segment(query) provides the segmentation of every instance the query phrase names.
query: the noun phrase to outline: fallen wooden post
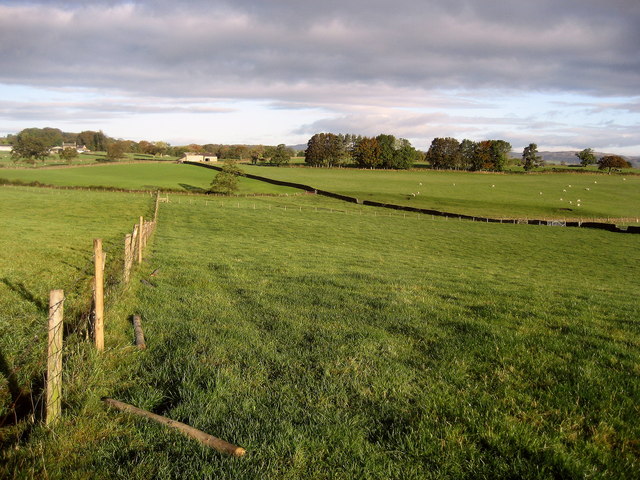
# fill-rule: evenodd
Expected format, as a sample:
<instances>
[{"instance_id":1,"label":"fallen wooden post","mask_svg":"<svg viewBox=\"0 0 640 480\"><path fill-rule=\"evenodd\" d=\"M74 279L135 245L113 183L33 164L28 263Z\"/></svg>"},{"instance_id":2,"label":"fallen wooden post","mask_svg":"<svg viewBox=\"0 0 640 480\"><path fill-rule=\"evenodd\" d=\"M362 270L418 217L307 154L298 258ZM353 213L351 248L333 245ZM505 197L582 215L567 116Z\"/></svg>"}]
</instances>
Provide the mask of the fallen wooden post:
<instances>
[{"instance_id":1,"label":"fallen wooden post","mask_svg":"<svg viewBox=\"0 0 640 480\"><path fill-rule=\"evenodd\" d=\"M136 346L140 349L146 349L146 345L141 322L141 318L138 314L133 316L133 321L135 340Z\"/></svg>"},{"instance_id":2,"label":"fallen wooden post","mask_svg":"<svg viewBox=\"0 0 640 480\"><path fill-rule=\"evenodd\" d=\"M209 447L213 448L217 451L238 457L245 455L246 451L242 448L229 443L225 441L182 423L167 418L110 398L102 398L103 402L107 405L120 410L141 416L171 427Z\"/></svg>"}]
</instances>

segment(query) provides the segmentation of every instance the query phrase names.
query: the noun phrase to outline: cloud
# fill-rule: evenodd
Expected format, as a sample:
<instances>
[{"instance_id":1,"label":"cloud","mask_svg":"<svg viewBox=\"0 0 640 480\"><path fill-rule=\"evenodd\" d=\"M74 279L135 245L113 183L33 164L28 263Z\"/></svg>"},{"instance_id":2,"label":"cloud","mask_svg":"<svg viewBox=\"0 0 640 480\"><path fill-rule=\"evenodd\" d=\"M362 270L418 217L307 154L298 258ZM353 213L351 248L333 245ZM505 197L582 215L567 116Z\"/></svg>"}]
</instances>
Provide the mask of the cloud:
<instances>
[{"instance_id":1,"label":"cloud","mask_svg":"<svg viewBox=\"0 0 640 480\"><path fill-rule=\"evenodd\" d=\"M258 78L266 85L283 82L330 83L382 82L388 85L421 88L527 88L587 91L599 94L624 94L636 91L640 74L640 61L634 49L640 42L636 21L640 19L633 2L614 2L604 13L598 2L580 2L581 7L575 9L545 0L533 7L527 2L486 2L442 1L429 2L400 0L396 2L271 2L146 2L128 3L106 2L67 2L0 6L0 51L5 64L0 79L6 83L61 84L109 88L169 95L185 95L179 91L187 80L195 95L217 95L232 83L244 84Z\"/></svg>"},{"instance_id":2,"label":"cloud","mask_svg":"<svg viewBox=\"0 0 640 480\"><path fill-rule=\"evenodd\" d=\"M592 116L617 111L627 115L638 115L637 89L640 84L640 58L636 52L640 41L640 3L636 0L536 0L475 0L362 0L340 1L282 0L266 2L257 0L145 1L36 1L5 1L0 3L0 84L45 88L87 89L101 92L102 98L94 104L12 103L3 101L0 113L4 118L34 118L49 111L49 116L101 116L205 110L215 112L219 102L245 100L265 102L278 110L317 110L317 117L296 130L303 133L313 128L373 129L375 125L406 129L401 136L419 135L418 129L441 136L443 131L488 132L501 122L488 112L500 97L540 91L562 96L568 92L602 99L586 102ZM532 133L549 131L525 125L527 115L516 115L514 130L529 128Z\"/></svg>"}]
</instances>

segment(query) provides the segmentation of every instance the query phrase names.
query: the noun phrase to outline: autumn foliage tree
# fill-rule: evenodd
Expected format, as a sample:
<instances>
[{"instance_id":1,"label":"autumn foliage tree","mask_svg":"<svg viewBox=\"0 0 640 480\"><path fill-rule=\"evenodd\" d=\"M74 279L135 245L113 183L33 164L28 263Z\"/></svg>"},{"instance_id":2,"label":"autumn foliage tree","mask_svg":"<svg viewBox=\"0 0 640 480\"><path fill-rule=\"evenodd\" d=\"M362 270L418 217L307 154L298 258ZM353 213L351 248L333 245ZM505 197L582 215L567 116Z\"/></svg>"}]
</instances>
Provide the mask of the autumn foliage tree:
<instances>
[{"instance_id":1,"label":"autumn foliage tree","mask_svg":"<svg viewBox=\"0 0 640 480\"><path fill-rule=\"evenodd\" d=\"M598 169L603 170L608 169L608 173L610 173L612 169L617 169L630 168L631 164L626 160L622 157L618 155L608 155L602 157L598 162Z\"/></svg>"}]
</instances>

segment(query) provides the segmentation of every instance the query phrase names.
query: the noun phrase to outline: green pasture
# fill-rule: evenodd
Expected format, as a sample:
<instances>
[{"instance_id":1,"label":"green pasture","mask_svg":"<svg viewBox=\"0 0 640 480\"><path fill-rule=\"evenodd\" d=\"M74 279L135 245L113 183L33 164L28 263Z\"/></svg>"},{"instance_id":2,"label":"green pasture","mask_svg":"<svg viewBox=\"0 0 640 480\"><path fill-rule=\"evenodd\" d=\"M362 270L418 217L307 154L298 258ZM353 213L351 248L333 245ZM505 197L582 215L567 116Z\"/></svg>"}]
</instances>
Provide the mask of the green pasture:
<instances>
[{"instance_id":1,"label":"green pasture","mask_svg":"<svg viewBox=\"0 0 640 480\"><path fill-rule=\"evenodd\" d=\"M71 167L40 169L0 169L0 178L30 182L37 181L41 183L62 186L92 186L139 190L165 190L181 192L204 193L217 173L214 170L173 163L147 163L125 164L114 163L97 165L89 167ZM299 190L286 187L281 187L247 179L241 179L238 195L255 194L272 194L299 193Z\"/></svg>"},{"instance_id":2,"label":"green pasture","mask_svg":"<svg viewBox=\"0 0 640 480\"><path fill-rule=\"evenodd\" d=\"M131 352L130 327L107 324L107 349L103 362L119 380L100 383L90 378L86 388L96 396L107 395L188 424L248 449L244 459L227 458L148 421L105 409L96 398L68 408L54 435L40 429L5 454L7 472L23 471L34 477L65 478L270 478L399 478L637 478L639 472L640 339L638 297L640 293L637 236L568 228L475 223L438 219L347 204L316 196L206 200L161 204L159 223L147 261L134 279L137 289L136 312L142 314L148 350ZM12 207L20 213L23 201Z\"/></svg>"},{"instance_id":3,"label":"green pasture","mask_svg":"<svg viewBox=\"0 0 640 480\"><path fill-rule=\"evenodd\" d=\"M42 161L38 161L34 163L28 163L23 160L14 163L10 152L0 152L0 168L25 168L32 169L45 168L55 166L82 165L93 165L106 162L106 152L93 152L80 154L69 162L61 158L56 154L49 155ZM127 153L124 158L119 162L144 161L175 161L177 157L157 157L152 155Z\"/></svg>"},{"instance_id":4,"label":"green pasture","mask_svg":"<svg viewBox=\"0 0 640 480\"><path fill-rule=\"evenodd\" d=\"M640 175L579 174L561 173L529 174L479 173L423 170L403 171L309 168L282 168L255 166L244 166L245 172L271 178L305 184L321 189L352 196L362 200L371 200L465 214L503 218L599 218L614 217L621 218L640 217Z\"/></svg>"}]
</instances>

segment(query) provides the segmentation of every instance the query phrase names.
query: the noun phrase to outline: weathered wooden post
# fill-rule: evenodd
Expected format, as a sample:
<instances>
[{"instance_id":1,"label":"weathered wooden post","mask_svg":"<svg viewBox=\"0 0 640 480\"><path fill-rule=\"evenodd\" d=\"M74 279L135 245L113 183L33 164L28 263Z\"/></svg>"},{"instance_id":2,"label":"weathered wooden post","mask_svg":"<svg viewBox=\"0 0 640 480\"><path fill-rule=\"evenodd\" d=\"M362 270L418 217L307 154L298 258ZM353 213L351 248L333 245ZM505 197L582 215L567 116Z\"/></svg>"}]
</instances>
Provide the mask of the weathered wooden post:
<instances>
[{"instance_id":1,"label":"weathered wooden post","mask_svg":"<svg viewBox=\"0 0 640 480\"><path fill-rule=\"evenodd\" d=\"M137 243L138 249L137 253L138 257L138 263L141 264L142 262L142 249L143 245L144 229L144 220L142 216L141 215L139 219L138 238L138 245Z\"/></svg>"},{"instance_id":2,"label":"weathered wooden post","mask_svg":"<svg viewBox=\"0 0 640 480\"><path fill-rule=\"evenodd\" d=\"M104 275L103 264L102 239L94 239L94 263L95 279L94 330L94 336L96 349L99 351L104 351Z\"/></svg>"},{"instance_id":3,"label":"weathered wooden post","mask_svg":"<svg viewBox=\"0 0 640 480\"><path fill-rule=\"evenodd\" d=\"M45 425L49 426L53 424L57 421L61 414L62 382L62 355L63 333L63 312L64 294L63 290L54 290L50 291L49 309L48 332L48 349L47 372Z\"/></svg>"},{"instance_id":4,"label":"weathered wooden post","mask_svg":"<svg viewBox=\"0 0 640 480\"><path fill-rule=\"evenodd\" d=\"M158 212L159 206L160 193L161 192L157 191L155 204L154 217L153 222L157 221Z\"/></svg>"},{"instance_id":5,"label":"weathered wooden post","mask_svg":"<svg viewBox=\"0 0 640 480\"><path fill-rule=\"evenodd\" d=\"M124 282L128 283L130 278L131 260L133 255L132 248L132 235L128 233L125 237L124 260Z\"/></svg>"},{"instance_id":6,"label":"weathered wooden post","mask_svg":"<svg viewBox=\"0 0 640 480\"><path fill-rule=\"evenodd\" d=\"M146 349L146 344L142 327L141 317L138 315L134 315L133 318L134 333L136 346L140 349Z\"/></svg>"}]
</instances>

